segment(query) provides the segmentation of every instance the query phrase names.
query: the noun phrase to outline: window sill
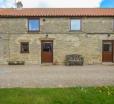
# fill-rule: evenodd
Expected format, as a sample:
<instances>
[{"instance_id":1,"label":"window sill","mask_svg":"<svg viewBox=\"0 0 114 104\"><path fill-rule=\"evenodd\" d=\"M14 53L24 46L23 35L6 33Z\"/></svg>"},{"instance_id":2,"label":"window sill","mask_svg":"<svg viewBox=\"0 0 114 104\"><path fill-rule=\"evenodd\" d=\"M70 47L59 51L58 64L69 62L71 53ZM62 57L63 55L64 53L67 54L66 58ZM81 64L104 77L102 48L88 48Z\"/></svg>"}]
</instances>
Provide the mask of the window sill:
<instances>
[{"instance_id":1,"label":"window sill","mask_svg":"<svg viewBox=\"0 0 114 104\"><path fill-rule=\"evenodd\" d=\"M79 31L68 31L71 33L83 33L81 30Z\"/></svg>"},{"instance_id":2,"label":"window sill","mask_svg":"<svg viewBox=\"0 0 114 104\"><path fill-rule=\"evenodd\" d=\"M39 33L41 31L28 31L28 33Z\"/></svg>"},{"instance_id":3,"label":"window sill","mask_svg":"<svg viewBox=\"0 0 114 104\"><path fill-rule=\"evenodd\" d=\"M80 30L71 30L68 32L83 32Z\"/></svg>"},{"instance_id":4,"label":"window sill","mask_svg":"<svg viewBox=\"0 0 114 104\"><path fill-rule=\"evenodd\" d=\"M22 52L19 54L29 54L29 52L24 52L26 53Z\"/></svg>"}]
</instances>

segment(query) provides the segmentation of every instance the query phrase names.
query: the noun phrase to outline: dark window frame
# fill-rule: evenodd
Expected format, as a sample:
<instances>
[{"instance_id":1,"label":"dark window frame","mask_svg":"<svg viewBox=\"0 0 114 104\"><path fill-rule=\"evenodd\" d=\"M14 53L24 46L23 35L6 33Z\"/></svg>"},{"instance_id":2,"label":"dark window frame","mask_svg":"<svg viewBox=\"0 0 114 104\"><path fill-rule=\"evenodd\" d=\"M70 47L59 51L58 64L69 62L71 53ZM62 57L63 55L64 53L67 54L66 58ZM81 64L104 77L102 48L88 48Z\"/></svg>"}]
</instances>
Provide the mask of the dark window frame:
<instances>
[{"instance_id":1,"label":"dark window frame","mask_svg":"<svg viewBox=\"0 0 114 104\"><path fill-rule=\"evenodd\" d=\"M108 40L106 44L106 42L103 43L103 52L112 52L113 48L113 46L112 42L109 42L108 44ZM111 47L111 48L110 49L110 47Z\"/></svg>"},{"instance_id":2,"label":"dark window frame","mask_svg":"<svg viewBox=\"0 0 114 104\"><path fill-rule=\"evenodd\" d=\"M29 42L21 42L20 45L20 53L29 53ZM23 46L26 44L28 48L27 47L27 51L24 51L23 48Z\"/></svg>"},{"instance_id":3,"label":"dark window frame","mask_svg":"<svg viewBox=\"0 0 114 104\"><path fill-rule=\"evenodd\" d=\"M113 33L114 31L114 17L113 19Z\"/></svg>"},{"instance_id":4,"label":"dark window frame","mask_svg":"<svg viewBox=\"0 0 114 104\"><path fill-rule=\"evenodd\" d=\"M44 43L42 48L43 50L41 51L46 52L52 52L52 45L49 44L51 43L46 43L45 41L45 45ZM50 47L49 48L49 46L50 46Z\"/></svg>"},{"instance_id":5,"label":"dark window frame","mask_svg":"<svg viewBox=\"0 0 114 104\"><path fill-rule=\"evenodd\" d=\"M70 31L73 32L78 32L82 31L82 18L81 17L79 18L70 18ZM71 27L71 21L73 20L80 20L80 30L72 30Z\"/></svg>"},{"instance_id":6,"label":"dark window frame","mask_svg":"<svg viewBox=\"0 0 114 104\"><path fill-rule=\"evenodd\" d=\"M32 33L30 32L35 33L40 32L40 18L35 18L31 17L33 18L28 18L28 25L27 23L28 27L28 32L29 32ZM39 20L39 30L29 30L29 20Z\"/></svg>"}]
</instances>

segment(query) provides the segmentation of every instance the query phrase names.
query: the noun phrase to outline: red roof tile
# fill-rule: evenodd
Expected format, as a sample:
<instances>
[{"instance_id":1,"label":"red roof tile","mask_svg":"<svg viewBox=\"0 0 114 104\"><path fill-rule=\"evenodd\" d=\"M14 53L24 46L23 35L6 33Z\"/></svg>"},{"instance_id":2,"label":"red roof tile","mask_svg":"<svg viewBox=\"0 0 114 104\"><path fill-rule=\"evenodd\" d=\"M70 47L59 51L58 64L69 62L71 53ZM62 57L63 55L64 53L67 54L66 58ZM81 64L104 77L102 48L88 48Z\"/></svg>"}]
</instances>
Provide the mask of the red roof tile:
<instances>
[{"instance_id":1,"label":"red roof tile","mask_svg":"<svg viewBox=\"0 0 114 104\"><path fill-rule=\"evenodd\" d=\"M114 16L114 8L103 8L105 9L101 8L103 9L99 8L23 8L21 9L0 9L0 16L19 16L19 17L23 16L21 17L26 16Z\"/></svg>"}]
</instances>

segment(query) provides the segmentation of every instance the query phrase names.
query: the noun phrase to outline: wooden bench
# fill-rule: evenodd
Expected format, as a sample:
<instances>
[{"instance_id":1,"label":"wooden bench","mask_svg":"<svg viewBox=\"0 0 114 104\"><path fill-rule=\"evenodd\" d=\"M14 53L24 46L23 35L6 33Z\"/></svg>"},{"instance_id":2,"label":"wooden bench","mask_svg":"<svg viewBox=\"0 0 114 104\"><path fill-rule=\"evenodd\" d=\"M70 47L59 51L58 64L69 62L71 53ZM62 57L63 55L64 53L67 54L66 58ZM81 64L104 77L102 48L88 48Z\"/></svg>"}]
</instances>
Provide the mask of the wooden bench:
<instances>
[{"instance_id":1,"label":"wooden bench","mask_svg":"<svg viewBox=\"0 0 114 104\"><path fill-rule=\"evenodd\" d=\"M70 65L68 66L73 65L83 65L84 63L84 59L81 55L75 54L71 54L73 55L66 55L65 60L65 65Z\"/></svg>"}]
</instances>

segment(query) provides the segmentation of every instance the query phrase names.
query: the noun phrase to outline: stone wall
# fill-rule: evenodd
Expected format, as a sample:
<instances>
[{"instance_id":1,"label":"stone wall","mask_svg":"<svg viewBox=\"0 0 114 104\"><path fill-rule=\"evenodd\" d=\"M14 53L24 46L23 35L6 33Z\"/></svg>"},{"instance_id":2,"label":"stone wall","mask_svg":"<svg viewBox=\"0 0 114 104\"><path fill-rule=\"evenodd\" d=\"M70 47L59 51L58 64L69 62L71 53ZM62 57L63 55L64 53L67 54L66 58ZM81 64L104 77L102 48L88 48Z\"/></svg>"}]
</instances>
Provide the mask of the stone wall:
<instances>
[{"instance_id":1,"label":"stone wall","mask_svg":"<svg viewBox=\"0 0 114 104\"><path fill-rule=\"evenodd\" d=\"M23 33L27 33L28 29L27 23L28 23L27 19L23 18L0 18L0 33L9 34L9 35L12 34L19 33L19 34Z\"/></svg>"},{"instance_id":2,"label":"stone wall","mask_svg":"<svg viewBox=\"0 0 114 104\"><path fill-rule=\"evenodd\" d=\"M25 61L26 64L41 64L41 42L40 38L45 39L46 32L47 34L48 32L48 37L49 39L53 39L53 56L54 62L58 62L58 64L62 64L64 63L65 55L72 54L79 54L83 56L85 61L84 60L85 64L92 64L101 63L102 61L102 40L114 40L114 36L113 23L113 18L111 17L83 17L82 20L82 31L78 32L71 32L70 29L70 18L66 18L61 17L57 18L42 18L40 19L40 23L41 27L40 28L40 32L36 33L28 33L28 25L27 27L28 20L25 18L11 18L5 19L7 18L1 18L0 21L0 33L1 38L0 49L0 63L6 63L9 61ZM29 42L30 46L30 52L24 54L20 53L20 42ZM106 33L110 33L111 35L109 38Z\"/></svg>"},{"instance_id":3,"label":"stone wall","mask_svg":"<svg viewBox=\"0 0 114 104\"><path fill-rule=\"evenodd\" d=\"M114 23L114 19L113 18L103 17L105 18L101 17L95 17L91 18L89 17L87 18L83 18L82 23L83 23L82 26L83 31L87 33L110 33L114 32L114 25L113 27Z\"/></svg>"},{"instance_id":4,"label":"stone wall","mask_svg":"<svg viewBox=\"0 0 114 104\"><path fill-rule=\"evenodd\" d=\"M9 50L8 46L9 44L8 35L0 33L0 64L7 64L9 56Z\"/></svg>"},{"instance_id":5,"label":"stone wall","mask_svg":"<svg viewBox=\"0 0 114 104\"><path fill-rule=\"evenodd\" d=\"M82 24L81 22L82 26L82 31L79 32L83 33L114 33L114 29L113 25L114 21L113 17L83 17L81 18ZM43 18L44 17L40 18L40 32L38 32L38 34L47 33L54 33L52 34L56 33L57 34L65 33L69 34L76 33L78 32L71 32L70 29L70 19L72 18L65 17L67 18L63 17L57 17L59 18L51 17L45 17ZM13 34L17 35L22 34L27 34L28 32L28 19L26 18L0 18L0 32L6 34Z\"/></svg>"},{"instance_id":6,"label":"stone wall","mask_svg":"<svg viewBox=\"0 0 114 104\"><path fill-rule=\"evenodd\" d=\"M111 37L107 37L107 34L102 35L100 34L96 34L92 35L88 34L47 34L49 35L48 39L53 38L53 56L54 62L58 62L58 64L62 64L64 63L65 55L72 54L79 54L83 56L85 61L84 60L85 64L93 64L102 63L102 40L109 39L114 39L114 34L111 35ZM32 34L27 35L29 34L23 35L23 34L19 36L15 35L12 35L10 38L10 60L16 61L17 60L25 61L27 65L28 64L40 64L41 62L41 38L45 40L45 34L36 34L32 35ZM30 44L30 53L26 53L24 54L20 53L20 42L29 42Z\"/></svg>"}]
</instances>

